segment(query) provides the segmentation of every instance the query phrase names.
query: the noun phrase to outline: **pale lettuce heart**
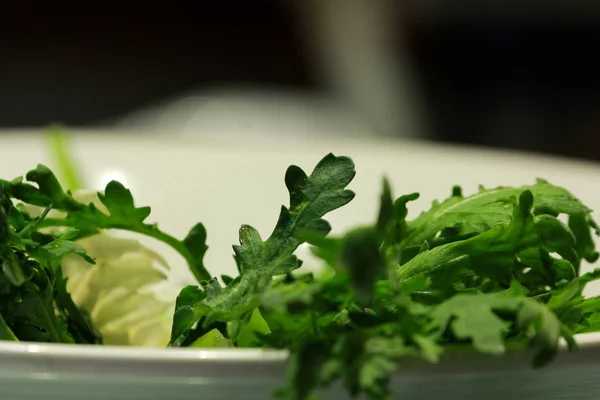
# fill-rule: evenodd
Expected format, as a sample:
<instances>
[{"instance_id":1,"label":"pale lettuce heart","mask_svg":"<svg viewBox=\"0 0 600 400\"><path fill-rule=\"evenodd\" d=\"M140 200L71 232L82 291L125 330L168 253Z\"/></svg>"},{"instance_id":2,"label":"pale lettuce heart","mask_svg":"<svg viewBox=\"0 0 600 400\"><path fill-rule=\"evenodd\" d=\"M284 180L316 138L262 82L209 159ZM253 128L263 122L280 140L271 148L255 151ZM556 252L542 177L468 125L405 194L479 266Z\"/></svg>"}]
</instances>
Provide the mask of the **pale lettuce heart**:
<instances>
[{"instance_id":1,"label":"pale lettuce heart","mask_svg":"<svg viewBox=\"0 0 600 400\"><path fill-rule=\"evenodd\" d=\"M95 326L103 335L103 343L107 345L164 346L168 345L176 294L160 297L170 297L173 301L166 301L160 298L151 290L153 286L166 280L166 275L156 267L162 261L151 254L145 247L135 240L115 238L105 234L100 234L77 241L96 261L96 265L87 264L81 257L73 256L67 257L62 263L64 274L68 277L67 288L78 306L89 313ZM116 243L115 248L110 246Z\"/></svg>"},{"instance_id":2,"label":"pale lettuce heart","mask_svg":"<svg viewBox=\"0 0 600 400\"><path fill-rule=\"evenodd\" d=\"M161 290L173 291L171 295L158 296L155 288L157 284L166 283L168 266L165 260L158 254L143 245L137 240L112 236L108 233L103 232L77 241L96 261L96 265L91 265L78 256L69 256L62 263L63 272L68 279L67 288L76 304L82 309L89 313L94 324L102 335L104 344L109 345L147 346L165 347L169 342L172 319L177 291L167 285L161 285ZM109 213L94 191L75 191L72 196L78 201L84 203L92 203L102 212ZM31 215L39 215L42 210L38 208L26 207ZM51 215L61 215L57 212L51 211Z\"/></svg>"}]
</instances>

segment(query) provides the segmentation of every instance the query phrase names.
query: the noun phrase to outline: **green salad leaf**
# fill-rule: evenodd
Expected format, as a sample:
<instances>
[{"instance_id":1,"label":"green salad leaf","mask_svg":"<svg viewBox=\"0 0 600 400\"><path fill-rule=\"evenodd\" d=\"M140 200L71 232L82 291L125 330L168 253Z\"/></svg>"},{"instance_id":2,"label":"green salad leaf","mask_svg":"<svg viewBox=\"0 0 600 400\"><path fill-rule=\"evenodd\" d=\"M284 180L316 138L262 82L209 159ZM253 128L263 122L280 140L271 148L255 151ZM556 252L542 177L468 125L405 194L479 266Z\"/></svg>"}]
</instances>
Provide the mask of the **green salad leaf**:
<instances>
[{"instance_id":1,"label":"green salad leaf","mask_svg":"<svg viewBox=\"0 0 600 400\"><path fill-rule=\"evenodd\" d=\"M225 323L237 320L232 339L236 344L236 337L251 316L253 311L259 304L259 294L270 285L273 276L289 274L301 266L302 262L293 253L302 242L299 235L306 231L314 235L323 236L329 232L330 226L321 216L346 204L354 198L354 193L345 188L355 175L354 164L349 158L336 156L329 154L319 162L309 177L297 166L289 166L285 178L290 197L290 208L282 206L276 226L269 239L263 240L257 230L248 225L242 225L239 234L239 245L234 245L235 258L240 275L223 287L214 279L204 283L202 288L189 287L184 289L178 299L174 316L171 345L179 346L202 335L215 322ZM195 325L195 332L188 338Z\"/></svg>"}]
</instances>

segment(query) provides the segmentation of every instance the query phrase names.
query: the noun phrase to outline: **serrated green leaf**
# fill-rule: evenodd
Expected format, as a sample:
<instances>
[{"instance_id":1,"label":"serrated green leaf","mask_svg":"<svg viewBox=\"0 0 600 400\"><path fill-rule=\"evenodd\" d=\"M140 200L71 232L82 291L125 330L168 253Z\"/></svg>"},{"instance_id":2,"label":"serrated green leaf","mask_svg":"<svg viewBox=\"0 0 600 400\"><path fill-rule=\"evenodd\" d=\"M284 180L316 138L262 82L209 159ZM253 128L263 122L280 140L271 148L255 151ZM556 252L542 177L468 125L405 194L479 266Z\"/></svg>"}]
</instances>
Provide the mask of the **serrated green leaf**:
<instances>
[{"instance_id":1,"label":"serrated green leaf","mask_svg":"<svg viewBox=\"0 0 600 400\"><path fill-rule=\"evenodd\" d=\"M129 223L143 223L146 218L150 215L151 209L150 207L135 207L133 197L129 189L125 188L121 183L113 180L108 183L105 188L104 193L97 193L100 200L106 207L109 212L111 217L115 219L120 219L128 222Z\"/></svg>"},{"instance_id":2,"label":"serrated green leaf","mask_svg":"<svg viewBox=\"0 0 600 400\"><path fill-rule=\"evenodd\" d=\"M472 268L474 258L480 258L486 255L501 254L507 252L515 253L518 249L539 243L539 238L535 231L531 210L533 199L531 192L526 191L521 194L519 202L513 206L513 217L511 223L506 225L498 225L474 237L461 241L451 243L433 248L422 252L405 264L397 268L396 275L400 281L408 280L420 275L439 273L446 269L463 267Z\"/></svg>"},{"instance_id":3,"label":"serrated green leaf","mask_svg":"<svg viewBox=\"0 0 600 400\"><path fill-rule=\"evenodd\" d=\"M100 343L101 339L92 326L89 317L76 307L66 290L66 281L61 277L60 260L68 255L76 254L90 262L94 262L81 247L68 240L77 233L72 230L66 230L59 235L39 234L37 230L46 217L50 209L49 204L39 217L33 219L20 208L12 205L12 201L5 196L6 192L0 193L2 207L0 207L0 233L4 233L0 242L0 261L2 268L0 275L0 313L2 317L2 337L6 340L14 340L67 343ZM57 188L55 181L51 180L44 187L42 195L61 201L57 195L50 193ZM47 174L45 169L39 168L31 178L42 181ZM40 237L45 241L39 242Z\"/></svg>"},{"instance_id":4,"label":"serrated green leaf","mask_svg":"<svg viewBox=\"0 0 600 400\"><path fill-rule=\"evenodd\" d=\"M532 341L537 347L536 365L546 362L556 353L561 330L559 321L545 306L535 301L520 297L502 297L486 295L457 295L436 307L431 315L432 320L431 327L437 327L439 333L443 334L447 327L451 328L453 335L459 339L469 339L476 350L486 353L495 354L502 354L505 350L504 337L508 330L509 324L497 315L497 311L513 312L516 317L516 322L520 329L526 332L531 328L535 332Z\"/></svg>"},{"instance_id":5,"label":"serrated green leaf","mask_svg":"<svg viewBox=\"0 0 600 400\"><path fill-rule=\"evenodd\" d=\"M207 236L206 230L203 224L199 223L192 228L182 242L189 253L194 262L189 265L193 274L199 282L203 279L205 279L205 273L207 270L204 264L204 257L208 249L206 242Z\"/></svg>"},{"instance_id":6,"label":"serrated green leaf","mask_svg":"<svg viewBox=\"0 0 600 400\"><path fill-rule=\"evenodd\" d=\"M431 209L409 223L409 233L403 242L403 246L420 245L423 241L432 239L439 232L448 227L461 226L463 231L470 232L483 232L499 224L506 224L511 220L512 208L510 198L517 197L525 191L530 191L535 199L535 209L556 215L560 213L571 215L587 215L590 210L565 189L550 184L544 181L538 181L536 184L517 188L503 187L495 189L482 190L478 193L467 197L455 195L441 203L434 202Z\"/></svg>"},{"instance_id":7,"label":"serrated green leaf","mask_svg":"<svg viewBox=\"0 0 600 400\"><path fill-rule=\"evenodd\" d=\"M196 306L196 315L202 316L193 323L199 322L202 318L205 325L216 321L227 322L247 314L259 305L260 301L257 295L268 285L275 274L288 273L300 266L300 261L292 254L303 241L300 236L308 231L323 236L329 232L329 225L321 218L327 213L348 203L354 197L354 193L345 188L355 175L354 164L348 157L336 157L331 153L320 161L309 177L298 166L290 166L284 179L290 195L290 208L282 206L276 226L269 238L263 241L259 233L252 227L246 224L241 227L239 236L240 244L233 247L241 276L214 295L207 294L206 299ZM179 332L189 332L193 324L187 319L184 327L177 321L178 326L172 330ZM180 335L171 337L171 345L182 343L184 339ZM203 309L213 310L206 314Z\"/></svg>"},{"instance_id":8,"label":"serrated green leaf","mask_svg":"<svg viewBox=\"0 0 600 400\"><path fill-rule=\"evenodd\" d=\"M81 257L86 261L91 264L95 264L95 260L87 254L86 250L72 241L61 239L63 238L58 238L42 247L49 252L52 256L53 261L60 262L65 256L73 254L77 255Z\"/></svg>"}]
</instances>

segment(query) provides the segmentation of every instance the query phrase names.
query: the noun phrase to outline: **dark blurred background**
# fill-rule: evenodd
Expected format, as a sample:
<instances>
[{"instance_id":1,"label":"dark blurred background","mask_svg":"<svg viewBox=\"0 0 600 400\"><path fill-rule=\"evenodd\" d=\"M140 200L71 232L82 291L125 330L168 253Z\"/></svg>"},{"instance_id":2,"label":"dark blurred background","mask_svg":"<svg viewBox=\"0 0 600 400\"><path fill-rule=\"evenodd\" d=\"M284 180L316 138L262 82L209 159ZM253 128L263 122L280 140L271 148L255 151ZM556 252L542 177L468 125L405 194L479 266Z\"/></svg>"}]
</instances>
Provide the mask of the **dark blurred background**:
<instances>
[{"instance_id":1,"label":"dark blurred background","mask_svg":"<svg viewBox=\"0 0 600 400\"><path fill-rule=\"evenodd\" d=\"M352 115L361 115L373 136L396 136L527 150L600 160L600 1L545 1L337 0L271 1L246 0L238 2L151 3L102 2L101 7L76 8L74 3L3 2L0 20L0 128L43 126L55 122L81 127L116 125L148 109L151 117L174 111L165 105L196 96L218 96L219 88L237 88L252 102L251 93L294 93L298 102L313 98L333 99ZM189 104L172 117L190 119L196 109Z\"/></svg>"}]
</instances>

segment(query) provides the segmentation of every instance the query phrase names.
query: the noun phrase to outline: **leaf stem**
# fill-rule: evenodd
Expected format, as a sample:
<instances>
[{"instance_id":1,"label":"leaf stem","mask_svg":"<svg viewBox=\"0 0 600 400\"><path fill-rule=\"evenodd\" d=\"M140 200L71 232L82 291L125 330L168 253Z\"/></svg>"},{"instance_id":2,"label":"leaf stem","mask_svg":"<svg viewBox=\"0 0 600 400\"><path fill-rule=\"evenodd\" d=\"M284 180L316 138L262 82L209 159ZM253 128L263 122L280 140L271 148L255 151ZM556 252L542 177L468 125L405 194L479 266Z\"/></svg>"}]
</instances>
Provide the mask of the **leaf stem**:
<instances>
[{"instance_id":1,"label":"leaf stem","mask_svg":"<svg viewBox=\"0 0 600 400\"><path fill-rule=\"evenodd\" d=\"M98 228L105 229L115 229L137 233L156 239L165 243L180 254L186 261L190 270L198 282L209 281L212 277L203 265L197 265L193 256L185 246L182 241L164 232L144 224L136 225L104 224ZM55 218L46 218L40 222L39 227L70 227L77 228L76 224L71 223L68 220Z\"/></svg>"},{"instance_id":2,"label":"leaf stem","mask_svg":"<svg viewBox=\"0 0 600 400\"><path fill-rule=\"evenodd\" d=\"M169 245L181 255L185 259L188 264L188 266L198 282L208 281L213 278L203 265L196 265L194 258L185 246L183 242L174 237L159 230L149 230L147 229L139 230L123 228L118 228L121 229L128 230L152 237Z\"/></svg>"},{"instance_id":3,"label":"leaf stem","mask_svg":"<svg viewBox=\"0 0 600 400\"><path fill-rule=\"evenodd\" d=\"M77 169L69 151L68 150L67 138L63 130L60 126L56 125L50 128L48 132L48 141L51 153L68 189L72 191L83 188L82 180L78 173Z\"/></svg>"}]
</instances>

